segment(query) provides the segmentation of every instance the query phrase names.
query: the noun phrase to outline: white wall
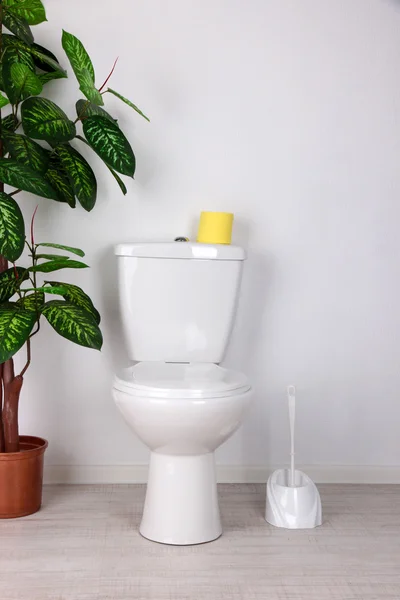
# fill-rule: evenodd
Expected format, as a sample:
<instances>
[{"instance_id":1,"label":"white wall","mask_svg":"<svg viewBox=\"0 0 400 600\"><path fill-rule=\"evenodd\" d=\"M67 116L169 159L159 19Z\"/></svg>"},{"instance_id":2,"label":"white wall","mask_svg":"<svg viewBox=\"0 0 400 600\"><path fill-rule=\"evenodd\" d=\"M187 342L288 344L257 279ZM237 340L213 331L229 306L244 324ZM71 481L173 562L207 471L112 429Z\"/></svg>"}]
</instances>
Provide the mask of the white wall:
<instances>
[{"instance_id":1,"label":"white wall","mask_svg":"<svg viewBox=\"0 0 400 600\"><path fill-rule=\"evenodd\" d=\"M110 390L114 368L125 360L118 317L115 264L111 246L120 241L143 239L172 239L178 235L193 235L199 210L230 210L236 214L234 241L249 248L238 321L225 364L244 370L252 379L256 393L254 408L243 429L219 451L219 463L253 465L287 461L286 384L295 383L298 389L298 458L303 463L347 465L400 465L400 379L398 341L400 337L399 231L400 214L400 0L112 0L46 0L49 22L37 29L37 41L50 45L66 64L60 45L62 27L82 38L94 61L99 84L106 76L116 56L120 57L111 85L139 105L151 118L150 125L112 97L106 103L131 141L139 162L135 182L128 182L129 194L125 199L98 160L90 158L99 176L100 196L92 215L43 199L37 219L37 238L84 247L92 269L67 276L90 292L103 316L104 348L102 353L81 349L56 336L45 323L43 334L35 338L33 366L28 374L21 407L23 430L49 438L48 464L116 465L147 462L147 451L128 430L113 405ZM50 84L48 93L72 115L79 93L73 75L70 80ZM26 193L23 203L30 215L37 201Z\"/></svg>"}]
</instances>

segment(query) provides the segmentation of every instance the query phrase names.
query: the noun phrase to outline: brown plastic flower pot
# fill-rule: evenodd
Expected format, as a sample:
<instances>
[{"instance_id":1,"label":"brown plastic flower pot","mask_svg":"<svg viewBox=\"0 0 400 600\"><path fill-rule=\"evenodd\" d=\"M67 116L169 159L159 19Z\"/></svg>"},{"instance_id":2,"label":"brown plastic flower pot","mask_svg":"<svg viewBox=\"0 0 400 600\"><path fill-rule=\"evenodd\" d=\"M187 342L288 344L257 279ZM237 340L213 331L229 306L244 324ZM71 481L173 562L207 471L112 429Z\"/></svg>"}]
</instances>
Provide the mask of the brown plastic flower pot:
<instances>
[{"instance_id":1,"label":"brown plastic flower pot","mask_svg":"<svg viewBox=\"0 0 400 600\"><path fill-rule=\"evenodd\" d=\"M37 512L41 508L44 453L48 445L47 441L39 437L25 436L20 436L20 453L0 453L0 519L23 517Z\"/></svg>"}]
</instances>

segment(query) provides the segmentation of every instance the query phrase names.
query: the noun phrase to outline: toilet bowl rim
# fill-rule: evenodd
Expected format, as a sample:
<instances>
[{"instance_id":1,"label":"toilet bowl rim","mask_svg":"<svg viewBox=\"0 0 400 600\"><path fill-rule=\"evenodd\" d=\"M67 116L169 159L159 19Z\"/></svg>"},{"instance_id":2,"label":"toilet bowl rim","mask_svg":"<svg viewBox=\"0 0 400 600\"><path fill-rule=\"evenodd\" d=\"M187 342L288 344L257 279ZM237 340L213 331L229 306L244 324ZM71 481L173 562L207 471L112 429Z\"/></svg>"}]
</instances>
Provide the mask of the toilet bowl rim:
<instances>
[{"instance_id":1,"label":"toilet bowl rim","mask_svg":"<svg viewBox=\"0 0 400 600\"><path fill-rule=\"evenodd\" d=\"M143 361L115 373L113 387L117 390L140 397L182 399L226 398L241 395L251 389L251 383L243 372L223 367L214 363L177 363L149 362ZM172 369L172 379L167 381L165 374L171 375ZM205 385L201 385L201 379L205 375ZM200 382L198 377L200 368ZM175 376L177 381L175 386Z\"/></svg>"},{"instance_id":2,"label":"toilet bowl rim","mask_svg":"<svg viewBox=\"0 0 400 600\"><path fill-rule=\"evenodd\" d=\"M235 389L219 391L215 391L209 390L205 391L195 390L179 390L175 388L170 388L166 390L155 391L154 388L136 387L132 385L126 385L116 377L113 386L113 390L121 392L135 398L140 398L172 400L197 400L228 399L245 395L252 391L252 386L248 384Z\"/></svg>"}]
</instances>

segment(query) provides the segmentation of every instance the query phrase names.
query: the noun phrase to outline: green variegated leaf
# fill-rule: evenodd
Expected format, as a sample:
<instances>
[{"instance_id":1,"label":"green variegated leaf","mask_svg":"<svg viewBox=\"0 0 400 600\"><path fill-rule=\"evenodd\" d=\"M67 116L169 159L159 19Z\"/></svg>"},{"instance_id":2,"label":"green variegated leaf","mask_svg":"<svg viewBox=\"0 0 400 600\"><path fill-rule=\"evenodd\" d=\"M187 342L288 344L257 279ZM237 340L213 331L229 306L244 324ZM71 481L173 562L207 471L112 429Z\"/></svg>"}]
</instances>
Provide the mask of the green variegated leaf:
<instances>
[{"instance_id":1,"label":"green variegated leaf","mask_svg":"<svg viewBox=\"0 0 400 600\"><path fill-rule=\"evenodd\" d=\"M26 310L33 311L36 313L39 313L45 302L45 296L41 288L37 288L35 293L26 295L21 299L17 300L16 305Z\"/></svg>"},{"instance_id":2,"label":"green variegated leaf","mask_svg":"<svg viewBox=\"0 0 400 600\"><path fill-rule=\"evenodd\" d=\"M106 165L113 176L117 182L123 194L126 195L127 193L127 189L124 183L117 173L108 165Z\"/></svg>"},{"instance_id":3,"label":"green variegated leaf","mask_svg":"<svg viewBox=\"0 0 400 600\"><path fill-rule=\"evenodd\" d=\"M4 107L9 104L9 101L7 97L6 97L2 94L0 94L0 109Z\"/></svg>"},{"instance_id":4,"label":"green variegated leaf","mask_svg":"<svg viewBox=\"0 0 400 600\"><path fill-rule=\"evenodd\" d=\"M40 173L44 173L47 171L49 164L49 152L31 139L23 135L10 133L6 132L3 136L5 149L9 153L11 158L22 164L27 166Z\"/></svg>"},{"instance_id":5,"label":"green variegated leaf","mask_svg":"<svg viewBox=\"0 0 400 600\"><path fill-rule=\"evenodd\" d=\"M61 66L57 58L51 51L44 47L36 43L33 43L30 48L35 66L41 70L47 72L51 72L56 71L62 73L63 78L67 76L66 72Z\"/></svg>"},{"instance_id":6,"label":"green variegated leaf","mask_svg":"<svg viewBox=\"0 0 400 600\"><path fill-rule=\"evenodd\" d=\"M34 40L32 32L27 21L23 18L17 16L10 11L5 10L3 14L3 23L6 28L23 41L28 44L32 44Z\"/></svg>"},{"instance_id":7,"label":"green variegated leaf","mask_svg":"<svg viewBox=\"0 0 400 600\"><path fill-rule=\"evenodd\" d=\"M32 55L35 65L42 70L48 72L56 72L59 74L59 78L67 78L67 73L59 63L55 55L45 48L36 44L34 44L29 48Z\"/></svg>"},{"instance_id":8,"label":"green variegated leaf","mask_svg":"<svg viewBox=\"0 0 400 600\"><path fill-rule=\"evenodd\" d=\"M79 261L71 260L53 260L33 266L28 269L31 272L40 272L47 273L52 272L66 268L73 268L75 269L88 268L88 265Z\"/></svg>"},{"instance_id":9,"label":"green variegated leaf","mask_svg":"<svg viewBox=\"0 0 400 600\"><path fill-rule=\"evenodd\" d=\"M0 363L3 363L13 356L21 348L28 338L37 319L36 313L33 311L22 309L14 304L11 303L0 306Z\"/></svg>"},{"instance_id":10,"label":"green variegated leaf","mask_svg":"<svg viewBox=\"0 0 400 600\"><path fill-rule=\"evenodd\" d=\"M42 0L3 0L3 3L5 10L13 14L26 20L29 25L37 25L47 20L45 9L41 1Z\"/></svg>"},{"instance_id":11,"label":"green variegated leaf","mask_svg":"<svg viewBox=\"0 0 400 600\"><path fill-rule=\"evenodd\" d=\"M88 118L83 121L83 130L86 138L90 145L102 159L107 164L119 173L133 177L135 170L135 157L128 141L118 126L113 123L105 117L96 115Z\"/></svg>"},{"instance_id":12,"label":"green variegated leaf","mask_svg":"<svg viewBox=\"0 0 400 600\"><path fill-rule=\"evenodd\" d=\"M94 319L97 324L101 323L100 322L101 318L99 313L94 306L92 301L88 295L79 287L68 283L60 282L46 281L46 283L51 285L55 289L62 286L66 291L61 293L65 300L83 309L91 315Z\"/></svg>"},{"instance_id":13,"label":"green variegated leaf","mask_svg":"<svg viewBox=\"0 0 400 600\"><path fill-rule=\"evenodd\" d=\"M117 97L122 101L132 108L140 115L145 119L150 122L150 119L134 104L128 99L123 96L114 90L108 87L107 91Z\"/></svg>"},{"instance_id":14,"label":"green variegated leaf","mask_svg":"<svg viewBox=\"0 0 400 600\"><path fill-rule=\"evenodd\" d=\"M0 303L6 302L15 294L21 283L27 279L29 275L26 269L19 267L14 267L16 268L11 268L5 271L0 274Z\"/></svg>"},{"instance_id":15,"label":"green variegated leaf","mask_svg":"<svg viewBox=\"0 0 400 600\"><path fill-rule=\"evenodd\" d=\"M4 90L11 103L16 104L20 99L20 91L16 86L12 72L13 64L23 65L34 75L35 68L32 57L29 50L29 46L16 39L17 43L7 43L1 63L2 65L2 78ZM8 36L2 36L6 38Z\"/></svg>"},{"instance_id":16,"label":"green variegated leaf","mask_svg":"<svg viewBox=\"0 0 400 600\"><path fill-rule=\"evenodd\" d=\"M15 262L21 255L24 248L25 236L25 230L23 217L20 209L16 201L10 196L3 192L0 192L0 254L4 256L9 262Z\"/></svg>"},{"instance_id":17,"label":"green variegated leaf","mask_svg":"<svg viewBox=\"0 0 400 600\"><path fill-rule=\"evenodd\" d=\"M103 342L101 332L96 322L90 314L81 308L71 303L59 300L54 300L46 303L42 313L58 334L75 343L85 347L100 350Z\"/></svg>"},{"instance_id":18,"label":"green variegated leaf","mask_svg":"<svg viewBox=\"0 0 400 600\"><path fill-rule=\"evenodd\" d=\"M124 183L117 173L106 163L104 163L107 167L117 182L123 194L126 195L127 193L127 189ZM75 137L90 147L90 145L84 138L79 135Z\"/></svg>"},{"instance_id":19,"label":"green variegated leaf","mask_svg":"<svg viewBox=\"0 0 400 600\"><path fill-rule=\"evenodd\" d=\"M46 179L57 193L57 201L68 203L71 208L75 208L76 204L75 196L66 172L58 156L52 155L50 159L48 169L45 174Z\"/></svg>"},{"instance_id":20,"label":"green variegated leaf","mask_svg":"<svg viewBox=\"0 0 400 600\"><path fill-rule=\"evenodd\" d=\"M36 254L35 256L37 260L41 259L52 260L69 260L70 257L65 255L51 254Z\"/></svg>"},{"instance_id":21,"label":"green variegated leaf","mask_svg":"<svg viewBox=\"0 0 400 600\"><path fill-rule=\"evenodd\" d=\"M32 54L33 60L36 67L41 70L47 72L51 72L55 69L53 66L48 64L47 60L49 59L53 62L57 63L59 70L61 67L57 58L50 50L36 43L31 45L30 50ZM42 59L43 55L47 58L44 62Z\"/></svg>"},{"instance_id":22,"label":"green variegated leaf","mask_svg":"<svg viewBox=\"0 0 400 600\"><path fill-rule=\"evenodd\" d=\"M57 153L66 172L75 195L84 209L88 211L92 210L96 202L97 190L97 184L95 176L90 166L81 154L69 145L61 145L56 148Z\"/></svg>"},{"instance_id":23,"label":"green variegated leaf","mask_svg":"<svg viewBox=\"0 0 400 600\"><path fill-rule=\"evenodd\" d=\"M117 124L117 122L111 115L98 105L94 104L87 100L80 99L76 103L76 109L77 117L82 120L91 116L96 115L102 116L108 119L115 124Z\"/></svg>"},{"instance_id":24,"label":"green variegated leaf","mask_svg":"<svg viewBox=\"0 0 400 600\"><path fill-rule=\"evenodd\" d=\"M124 183L117 173L106 163L104 163L107 167L117 182L123 194L126 195L127 193L127 189ZM90 147L90 145L84 138L79 135L75 137Z\"/></svg>"},{"instance_id":25,"label":"green variegated leaf","mask_svg":"<svg viewBox=\"0 0 400 600\"><path fill-rule=\"evenodd\" d=\"M0 180L9 185L20 189L49 199L58 200L58 196L56 192L42 174L39 173L22 164L10 159L0 159Z\"/></svg>"},{"instance_id":26,"label":"green variegated leaf","mask_svg":"<svg viewBox=\"0 0 400 600\"><path fill-rule=\"evenodd\" d=\"M82 84L82 72L87 70L93 85L95 81L95 74L92 62L88 54L81 41L73 35L63 30L62 39L62 45L72 67L76 77L80 85Z\"/></svg>"},{"instance_id":27,"label":"green variegated leaf","mask_svg":"<svg viewBox=\"0 0 400 600\"><path fill-rule=\"evenodd\" d=\"M33 72L35 71L35 67L47 72L58 71L63 77L67 77L67 74L60 64L56 56L46 48L35 43L31 44L30 45L12 35L3 34L3 46L7 53L15 57L13 62L21 62L30 67Z\"/></svg>"},{"instance_id":28,"label":"green variegated leaf","mask_svg":"<svg viewBox=\"0 0 400 600\"><path fill-rule=\"evenodd\" d=\"M3 133L6 131L14 132L18 127L19 123L18 124L18 119L12 114L11 114L1 120L1 126Z\"/></svg>"},{"instance_id":29,"label":"green variegated leaf","mask_svg":"<svg viewBox=\"0 0 400 600\"><path fill-rule=\"evenodd\" d=\"M35 67L31 51L31 46L22 41L14 36L6 34L3 34L2 38L4 53L2 57L3 65L6 58L9 63L18 62L27 65L34 73Z\"/></svg>"},{"instance_id":30,"label":"green variegated leaf","mask_svg":"<svg viewBox=\"0 0 400 600\"><path fill-rule=\"evenodd\" d=\"M10 100L14 103L18 102L30 96L35 96L41 93L43 88L43 85L40 80L26 65L19 63L13 63L11 67L10 73L15 93L14 99L10 97Z\"/></svg>"},{"instance_id":31,"label":"green variegated leaf","mask_svg":"<svg viewBox=\"0 0 400 600\"><path fill-rule=\"evenodd\" d=\"M43 286L35 288L30 288L22 290L24 293L31 291L36 293L41 294L47 293L53 295L61 295L67 292L66 288L61 286L56 287L48 286ZM21 302L21 299L16 302L18 303ZM43 304L44 302L44 295L43 297Z\"/></svg>"},{"instance_id":32,"label":"green variegated leaf","mask_svg":"<svg viewBox=\"0 0 400 600\"><path fill-rule=\"evenodd\" d=\"M76 129L74 123L68 119L67 115L62 110L62 109L53 102L44 98L29 98L23 102L21 111L22 119L22 124L26 135L35 139L45 140L52 145L59 143L68 141L74 138L76 134Z\"/></svg>"},{"instance_id":33,"label":"green variegated leaf","mask_svg":"<svg viewBox=\"0 0 400 600\"><path fill-rule=\"evenodd\" d=\"M58 285L60 286L46 286L40 289L45 292L45 293L53 295L62 295L66 292L66 288L64 286Z\"/></svg>"},{"instance_id":34,"label":"green variegated leaf","mask_svg":"<svg viewBox=\"0 0 400 600\"><path fill-rule=\"evenodd\" d=\"M40 246L49 247L56 249L64 250L71 253L75 254L81 257L85 257L85 253L81 249L64 245L53 243L41 243L36 245Z\"/></svg>"},{"instance_id":35,"label":"green variegated leaf","mask_svg":"<svg viewBox=\"0 0 400 600\"><path fill-rule=\"evenodd\" d=\"M95 86L88 70L85 69L80 72L80 88L81 92L85 95L87 99L96 105L102 106L104 103L102 96Z\"/></svg>"},{"instance_id":36,"label":"green variegated leaf","mask_svg":"<svg viewBox=\"0 0 400 600\"><path fill-rule=\"evenodd\" d=\"M50 82L51 81L63 78L66 76L64 75L58 71L52 71L50 72L38 74L38 77L43 85Z\"/></svg>"}]
</instances>

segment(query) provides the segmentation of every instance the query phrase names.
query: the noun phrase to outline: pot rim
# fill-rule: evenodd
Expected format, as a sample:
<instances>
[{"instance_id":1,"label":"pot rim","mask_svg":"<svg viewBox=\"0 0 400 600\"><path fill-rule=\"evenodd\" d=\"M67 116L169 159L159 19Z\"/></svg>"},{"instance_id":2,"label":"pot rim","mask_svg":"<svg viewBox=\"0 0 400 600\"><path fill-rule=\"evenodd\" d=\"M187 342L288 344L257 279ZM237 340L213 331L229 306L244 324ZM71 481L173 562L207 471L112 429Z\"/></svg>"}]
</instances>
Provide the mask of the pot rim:
<instances>
[{"instance_id":1,"label":"pot rim","mask_svg":"<svg viewBox=\"0 0 400 600\"><path fill-rule=\"evenodd\" d=\"M19 438L20 443L33 445L34 447L26 449L22 449L18 452L6 453L0 453L0 462L16 460L27 460L43 453L44 453L48 446L48 441L45 439L37 436L21 435Z\"/></svg>"}]
</instances>

